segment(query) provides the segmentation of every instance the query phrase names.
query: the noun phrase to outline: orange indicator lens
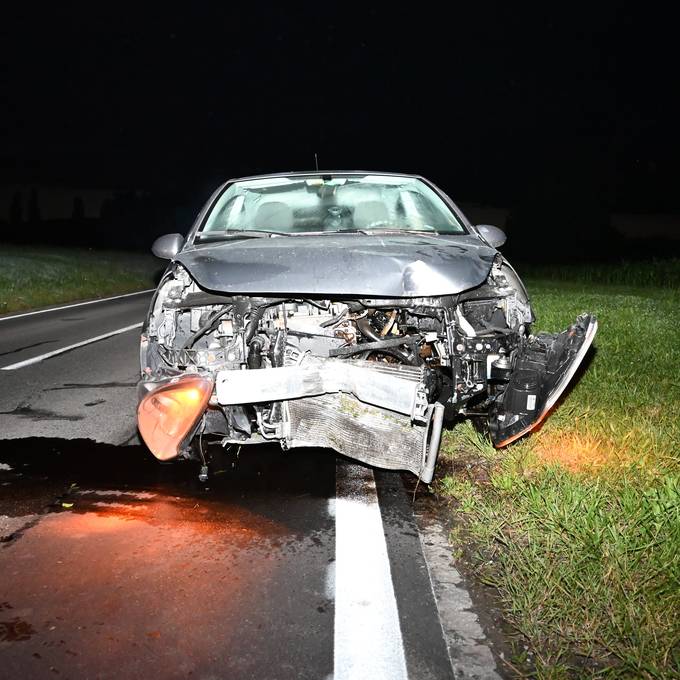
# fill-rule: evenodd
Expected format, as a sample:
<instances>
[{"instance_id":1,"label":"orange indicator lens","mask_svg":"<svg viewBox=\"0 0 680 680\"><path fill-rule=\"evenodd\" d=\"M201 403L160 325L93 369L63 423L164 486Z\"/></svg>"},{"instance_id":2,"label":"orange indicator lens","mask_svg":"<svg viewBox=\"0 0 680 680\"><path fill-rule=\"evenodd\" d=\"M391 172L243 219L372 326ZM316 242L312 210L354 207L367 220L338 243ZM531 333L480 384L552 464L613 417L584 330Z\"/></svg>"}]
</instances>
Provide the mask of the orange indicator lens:
<instances>
[{"instance_id":1,"label":"orange indicator lens","mask_svg":"<svg viewBox=\"0 0 680 680\"><path fill-rule=\"evenodd\" d=\"M213 391L213 380L197 375L187 375L162 385L144 397L138 407L138 426L145 443L154 455L160 460L167 460L178 456L180 445L193 429L206 408Z\"/></svg>"}]
</instances>

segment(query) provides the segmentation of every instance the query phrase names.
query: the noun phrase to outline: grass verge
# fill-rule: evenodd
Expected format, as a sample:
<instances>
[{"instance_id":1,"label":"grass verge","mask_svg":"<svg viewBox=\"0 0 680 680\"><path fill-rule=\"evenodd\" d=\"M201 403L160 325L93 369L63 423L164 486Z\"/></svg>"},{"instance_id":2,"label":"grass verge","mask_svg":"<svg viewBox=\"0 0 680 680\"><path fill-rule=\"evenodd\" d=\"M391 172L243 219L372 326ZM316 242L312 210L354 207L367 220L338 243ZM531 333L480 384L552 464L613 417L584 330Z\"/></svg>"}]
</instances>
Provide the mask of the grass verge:
<instances>
[{"instance_id":1,"label":"grass verge","mask_svg":"<svg viewBox=\"0 0 680 680\"><path fill-rule=\"evenodd\" d=\"M515 661L539 678L596 677L665 678L680 677L680 354L676 338L680 323L680 302L677 289L577 282L560 273L561 282L532 278L527 281L539 321L538 329L561 330L581 311L595 311L601 326L585 373L540 430L503 451L497 451L468 422L447 433L442 452L451 469L439 482L438 491L453 499L465 536L477 550L474 562L479 578L498 589L507 618L522 636L522 652Z\"/></svg>"},{"instance_id":2,"label":"grass verge","mask_svg":"<svg viewBox=\"0 0 680 680\"><path fill-rule=\"evenodd\" d=\"M0 314L69 302L126 293L155 287L154 277L162 267L162 263L151 255L135 253L98 251L86 249L0 245Z\"/></svg>"},{"instance_id":3,"label":"grass verge","mask_svg":"<svg viewBox=\"0 0 680 680\"><path fill-rule=\"evenodd\" d=\"M579 264L544 265L530 264L518 266L518 271L522 272L524 277L545 280L603 284L637 286L651 286L663 288L680 288L680 258L666 258L649 261L629 261L623 260L617 263L602 263L585 265Z\"/></svg>"}]
</instances>

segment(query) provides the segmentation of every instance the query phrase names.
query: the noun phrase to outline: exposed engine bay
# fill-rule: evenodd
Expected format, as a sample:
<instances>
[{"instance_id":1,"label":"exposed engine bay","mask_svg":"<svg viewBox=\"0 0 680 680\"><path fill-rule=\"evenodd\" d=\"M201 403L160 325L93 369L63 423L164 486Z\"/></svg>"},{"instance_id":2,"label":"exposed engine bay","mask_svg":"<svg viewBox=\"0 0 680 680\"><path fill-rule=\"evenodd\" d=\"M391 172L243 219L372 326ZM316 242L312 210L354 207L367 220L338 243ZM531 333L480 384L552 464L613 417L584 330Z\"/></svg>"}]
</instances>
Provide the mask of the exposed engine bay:
<instances>
[{"instance_id":1,"label":"exposed engine bay","mask_svg":"<svg viewBox=\"0 0 680 680\"><path fill-rule=\"evenodd\" d=\"M485 284L455 296L408 298L323 299L216 295L200 288L182 266L174 263L158 290L142 343L140 397L163 383L194 375L206 379L212 388L199 415L174 455L192 455L191 440L197 435L218 437L223 446L277 441L285 448L308 446L330 447L349 457L384 468L410 470L426 482L431 482L444 418L488 412L491 435L497 445L518 433L545 403L541 391L550 359L553 376L568 355L560 343L560 356L550 356L558 336L530 336L533 313L523 286L510 266L498 255ZM584 322L577 326L585 334Z\"/></svg>"},{"instance_id":2,"label":"exposed engine bay","mask_svg":"<svg viewBox=\"0 0 680 680\"><path fill-rule=\"evenodd\" d=\"M224 183L207 202L186 237L170 233L154 241L152 253L171 262L152 301L142 336L138 415L139 432L154 455L163 460L186 456L199 459L207 472L204 442L240 452L242 445L273 441L285 448L324 447L377 467L410 471L429 484L433 475L444 422L474 415L496 446L505 446L538 426L563 392L591 344L597 328L595 317L584 313L563 333L532 335L533 312L524 284L498 249L506 242L505 233L490 225L473 226L450 199L425 178L395 173L318 172L238 178Z\"/></svg>"}]
</instances>

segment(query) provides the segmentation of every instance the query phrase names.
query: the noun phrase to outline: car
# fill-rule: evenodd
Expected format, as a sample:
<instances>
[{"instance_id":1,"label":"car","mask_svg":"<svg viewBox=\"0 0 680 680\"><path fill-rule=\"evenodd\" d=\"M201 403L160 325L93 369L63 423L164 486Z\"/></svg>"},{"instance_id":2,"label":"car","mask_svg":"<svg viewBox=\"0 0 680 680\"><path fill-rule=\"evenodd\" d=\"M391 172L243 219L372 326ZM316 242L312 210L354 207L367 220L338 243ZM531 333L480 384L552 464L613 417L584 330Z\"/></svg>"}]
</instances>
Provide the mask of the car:
<instances>
[{"instance_id":1,"label":"car","mask_svg":"<svg viewBox=\"0 0 680 680\"><path fill-rule=\"evenodd\" d=\"M461 417L481 417L495 446L502 448L537 427L554 406L586 354L598 328L595 316L584 312L563 332L531 334L535 319L528 293L514 268L498 250L506 240L503 231L490 225L473 225L445 193L424 177L394 173L317 171L239 178L223 183L204 206L187 235L169 234L154 241L153 254L171 261L155 293L142 332L138 412L138 429L151 452L162 461L183 457L200 459L203 478L208 472L205 442L216 442L224 447L276 442L284 449L321 446L375 467L412 472L427 484L432 480L444 425Z\"/></svg>"}]
</instances>

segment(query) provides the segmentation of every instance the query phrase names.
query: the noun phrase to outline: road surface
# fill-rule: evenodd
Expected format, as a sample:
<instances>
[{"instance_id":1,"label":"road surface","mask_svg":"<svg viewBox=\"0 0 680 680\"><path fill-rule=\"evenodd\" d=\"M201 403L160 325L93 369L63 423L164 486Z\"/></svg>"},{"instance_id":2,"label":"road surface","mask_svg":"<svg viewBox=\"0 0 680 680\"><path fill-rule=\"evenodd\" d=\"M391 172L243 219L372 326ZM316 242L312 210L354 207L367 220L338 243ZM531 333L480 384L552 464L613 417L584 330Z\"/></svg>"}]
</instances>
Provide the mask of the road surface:
<instances>
[{"instance_id":1,"label":"road surface","mask_svg":"<svg viewBox=\"0 0 680 680\"><path fill-rule=\"evenodd\" d=\"M497 678L503 676L450 556L444 526L430 514L417 512L399 474L373 470L315 448L284 453L276 446L245 448L238 458L225 457L206 484L198 482L194 463L160 465L138 441L134 420L139 328L151 295L147 293L0 319L0 678L244 678L387 679Z\"/></svg>"}]
</instances>

